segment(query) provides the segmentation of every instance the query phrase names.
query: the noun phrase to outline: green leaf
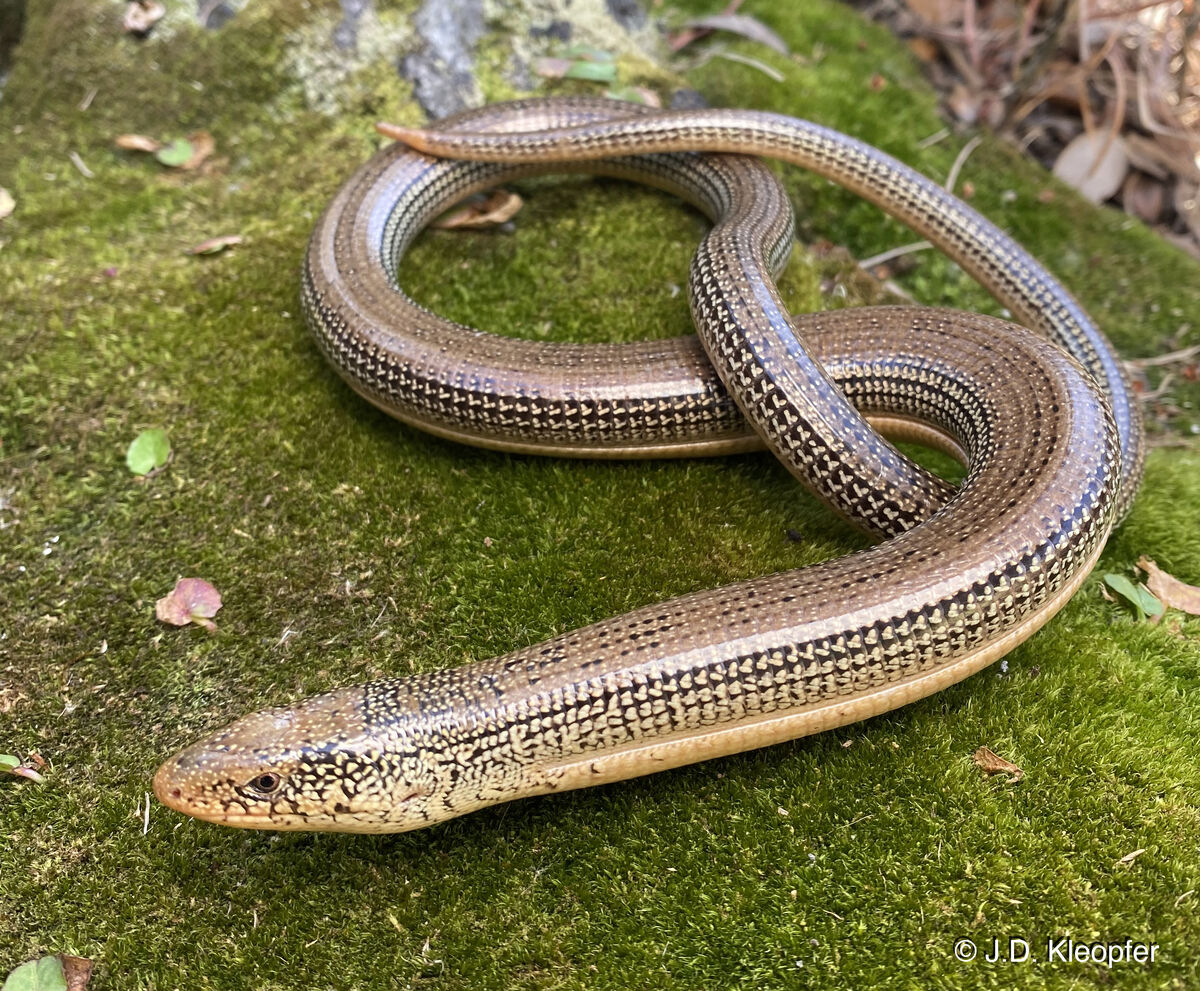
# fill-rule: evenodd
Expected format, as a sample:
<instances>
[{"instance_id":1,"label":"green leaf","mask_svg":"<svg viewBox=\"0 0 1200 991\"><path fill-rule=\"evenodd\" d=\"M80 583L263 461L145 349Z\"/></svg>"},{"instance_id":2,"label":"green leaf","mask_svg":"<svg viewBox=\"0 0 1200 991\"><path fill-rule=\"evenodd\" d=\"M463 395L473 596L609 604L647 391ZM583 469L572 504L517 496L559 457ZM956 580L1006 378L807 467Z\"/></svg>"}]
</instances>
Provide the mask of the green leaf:
<instances>
[{"instance_id":1,"label":"green leaf","mask_svg":"<svg viewBox=\"0 0 1200 991\"><path fill-rule=\"evenodd\" d=\"M61 962L57 956L48 956L21 965L9 974L0 991L66 991L67 983Z\"/></svg>"},{"instance_id":2,"label":"green leaf","mask_svg":"<svg viewBox=\"0 0 1200 991\"><path fill-rule=\"evenodd\" d=\"M161 164L171 167L177 167L181 166L190 160L194 153L193 145L187 139L176 139L156 151L155 156Z\"/></svg>"},{"instance_id":3,"label":"green leaf","mask_svg":"<svg viewBox=\"0 0 1200 991\"><path fill-rule=\"evenodd\" d=\"M131 444L127 453L126 462L131 472L138 475L145 475L153 470L161 467L166 463L171 451L170 443L165 431L161 429L150 429L140 433Z\"/></svg>"},{"instance_id":4,"label":"green leaf","mask_svg":"<svg viewBox=\"0 0 1200 991\"><path fill-rule=\"evenodd\" d=\"M584 45L571 45L562 53L566 58L595 62L612 62L616 59L613 53L595 47Z\"/></svg>"},{"instance_id":5,"label":"green leaf","mask_svg":"<svg viewBox=\"0 0 1200 991\"><path fill-rule=\"evenodd\" d=\"M647 102L642 92L636 87L627 85L613 88L606 91L604 95L611 99L642 104L646 104Z\"/></svg>"},{"instance_id":6,"label":"green leaf","mask_svg":"<svg viewBox=\"0 0 1200 991\"><path fill-rule=\"evenodd\" d=\"M1164 610L1163 604L1142 584L1136 585L1123 575L1111 573L1106 573L1103 577L1104 582L1111 590L1124 599L1134 608L1138 622L1143 621L1149 616L1157 616L1162 614Z\"/></svg>"},{"instance_id":7,"label":"green leaf","mask_svg":"<svg viewBox=\"0 0 1200 991\"><path fill-rule=\"evenodd\" d=\"M21 762L15 755L0 754L0 770L9 771L21 765Z\"/></svg>"},{"instance_id":8,"label":"green leaf","mask_svg":"<svg viewBox=\"0 0 1200 991\"><path fill-rule=\"evenodd\" d=\"M609 83L615 81L617 68L615 63L608 62L575 61L565 73L565 78L585 80Z\"/></svg>"}]
</instances>

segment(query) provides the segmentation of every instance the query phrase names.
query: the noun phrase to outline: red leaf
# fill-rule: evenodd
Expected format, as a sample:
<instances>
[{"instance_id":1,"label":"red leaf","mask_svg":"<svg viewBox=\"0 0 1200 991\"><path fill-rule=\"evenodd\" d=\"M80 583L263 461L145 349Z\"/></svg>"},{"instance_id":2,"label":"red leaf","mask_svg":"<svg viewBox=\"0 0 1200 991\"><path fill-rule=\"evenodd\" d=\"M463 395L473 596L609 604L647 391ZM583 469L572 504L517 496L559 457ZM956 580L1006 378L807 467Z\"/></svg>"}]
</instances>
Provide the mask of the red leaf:
<instances>
[{"instance_id":1,"label":"red leaf","mask_svg":"<svg viewBox=\"0 0 1200 991\"><path fill-rule=\"evenodd\" d=\"M183 626L194 622L211 631L217 629L211 619L222 606L221 596L211 584L199 578L185 578L178 581L171 593L157 600L155 609L157 618L161 621L172 625Z\"/></svg>"}]
</instances>

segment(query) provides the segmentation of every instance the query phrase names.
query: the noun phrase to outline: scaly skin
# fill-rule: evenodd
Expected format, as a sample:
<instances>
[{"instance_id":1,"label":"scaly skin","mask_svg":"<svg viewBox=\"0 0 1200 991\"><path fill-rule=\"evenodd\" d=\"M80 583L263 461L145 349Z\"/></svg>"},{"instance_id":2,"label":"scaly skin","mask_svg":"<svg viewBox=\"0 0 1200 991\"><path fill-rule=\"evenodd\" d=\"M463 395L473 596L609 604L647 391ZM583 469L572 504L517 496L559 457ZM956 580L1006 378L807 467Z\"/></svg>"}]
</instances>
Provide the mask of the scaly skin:
<instances>
[{"instance_id":1,"label":"scaly skin","mask_svg":"<svg viewBox=\"0 0 1200 991\"><path fill-rule=\"evenodd\" d=\"M417 307L390 285L396 257L426 219L468 191L528 168L435 162L393 148L380 153L339 194L314 232L304 270L304 309L323 350L357 391L401 419L440 434L506 449L604 457L718 453L755 444L729 398L764 443L836 510L893 539L849 557L652 605L499 658L449 670L348 688L247 717L164 763L154 781L159 800L195 817L242 827L384 832L414 829L505 800L613 781L817 732L895 708L960 680L1002 655L1046 622L1087 576L1115 518L1131 503L1141 467L1141 426L1113 351L1068 294L1023 251L968 207L872 148L804 122L746 112L663 118L598 101L567 100L487 107L434 132L403 132L404 139L434 149L541 156L532 168L545 171L550 156L685 148L692 142L778 151L860 191L942 246L1015 313L1073 353L1085 367L1030 331L990 318L923 308L868 308L787 319L769 278L790 237L790 214L770 173L736 157L700 164L688 157L596 166L680 190L718 217L692 268L692 309L715 375L689 339L618 348L508 342L448 323ZM894 436L916 436L964 455L970 471L958 495L907 462L867 422ZM493 132L577 122L582 130L526 136Z\"/></svg>"}]
</instances>

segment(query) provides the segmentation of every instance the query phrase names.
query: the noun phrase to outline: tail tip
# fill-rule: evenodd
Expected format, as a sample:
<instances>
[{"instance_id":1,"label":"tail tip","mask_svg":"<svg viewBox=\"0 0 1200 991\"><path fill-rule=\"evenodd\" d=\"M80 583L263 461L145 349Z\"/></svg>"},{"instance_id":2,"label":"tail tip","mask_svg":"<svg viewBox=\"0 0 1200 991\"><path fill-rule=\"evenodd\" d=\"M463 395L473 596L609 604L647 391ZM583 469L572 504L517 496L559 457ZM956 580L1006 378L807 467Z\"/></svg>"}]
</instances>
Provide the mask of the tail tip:
<instances>
[{"instance_id":1,"label":"tail tip","mask_svg":"<svg viewBox=\"0 0 1200 991\"><path fill-rule=\"evenodd\" d=\"M378 133L388 138L401 142L418 151L425 151L425 140L426 132L419 128L412 128L381 121L375 124L375 128Z\"/></svg>"}]
</instances>

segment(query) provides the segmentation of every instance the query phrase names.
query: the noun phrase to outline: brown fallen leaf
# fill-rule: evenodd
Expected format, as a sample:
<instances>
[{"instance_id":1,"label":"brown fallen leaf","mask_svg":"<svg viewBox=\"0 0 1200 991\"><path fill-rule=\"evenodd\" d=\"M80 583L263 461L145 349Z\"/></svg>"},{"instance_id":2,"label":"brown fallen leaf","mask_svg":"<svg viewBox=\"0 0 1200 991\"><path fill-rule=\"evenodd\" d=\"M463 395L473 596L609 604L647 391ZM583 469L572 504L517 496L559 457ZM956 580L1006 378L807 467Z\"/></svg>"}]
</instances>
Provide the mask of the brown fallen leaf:
<instances>
[{"instance_id":1,"label":"brown fallen leaf","mask_svg":"<svg viewBox=\"0 0 1200 991\"><path fill-rule=\"evenodd\" d=\"M210 255L220 253L228 248L242 243L243 239L241 235L225 235L208 239L187 249L185 253L193 255Z\"/></svg>"},{"instance_id":2,"label":"brown fallen leaf","mask_svg":"<svg viewBox=\"0 0 1200 991\"><path fill-rule=\"evenodd\" d=\"M502 224L511 219L523 207L523 200L517 193L501 189L492 192L484 199L477 201L473 200L435 222L432 226L441 229L469 228L474 229Z\"/></svg>"},{"instance_id":3,"label":"brown fallen leaf","mask_svg":"<svg viewBox=\"0 0 1200 991\"><path fill-rule=\"evenodd\" d=\"M114 144L121 149L155 154L161 164L182 171L196 170L215 152L215 140L208 131L196 131L188 135L186 139L176 139L167 144L150 136L139 134L120 134L114 140Z\"/></svg>"},{"instance_id":4,"label":"brown fallen leaf","mask_svg":"<svg viewBox=\"0 0 1200 991\"><path fill-rule=\"evenodd\" d=\"M212 632L217 626L210 620L222 606L221 596L211 584L199 578L185 578L178 581L171 593L157 600L155 608L157 619L170 625L182 626L195 622Z\"/></svg>"},{"instance_id":5,"label":"brown fallen leaf","mask_svg":"<svg viewBox=\"0 0 1200 991\"><path fill-rule=\"evenodd\" d=\"M148 136L137 134L121 134L114 139L114 143L117 147L127 150L155 153L162 147L162 143Z\"/></svg>"},{"instance_id":6,"label":"brown fallen leaf","mask_svg":"<svg viewBox=\"0 0 1200 991\"><path fill-rule=\"evenodd\" d=\"M670 37L667 42L672 52L677 52L698 39L711 33L711 29L690 26L684 28ZM726 16L734 14L742 4L744 0L731 0L721 13Z\"/></svg>"},{"instance_id":7,"label":"brown fallen leaf","mask_svg":"<svg viewBox=\"0 0 1200 991\"><path fill-rule=\"evenodd\" d=\"M1174 194L1174 203L1177 213L1184 221L1194 237L1200 237L1200 183L1181 181L1176 186Z\"/></svg>"},{"instance_id":8,"label":"brown fallen leaf","mask_svg":"<svg viewBox=\"0 0 1200 991\"><path fill-rule=\"evenodd\" d=\"M955 25L962 20L963 14L958 0L906 0L906 6L929 24L936 27L948 28Z\"/></svg>"},{"instance_id":9,"label":"brown fallen leaf","mask_svg":"<svg viewBox=\"0 0 1200 991\"><path fill-rule=\"evenodd\" d=\"M1141 556L1136 565L1147 574L1146 586L1165 606L1185 612L1192 615L1200 615L1200 587L1188 584L1161 570L1152 559ZM1156 616L1155 621L1162 618Z\"/></svg>"},{"instance_id":10,"label":"brown fallen leaf","mask_svg":"<svg viewBox=\"0 0 1200 991\"><path fill-rule=\"evenodd\" d=\"M154 24L166 14L165 6L157 0L131 0L126 9L123 20L123 28L125 32L141 36L148 34Z\"/></svg>"},{"instance_id":11,"label":"brown fallen leaf","mask_svg":"<svg viewBox=\"0 0 1200 991\"><path fill-rule=\"evenodd\" d=\"M918 59L923 62L928 63L934 62L938 58L939 52L939 48L934 42L927 38L921 37L908 39L907 44L909 48Z\"/></svg>"},{"instance_id":12,"label":"brown fallen leaf","mask_svg":"<svg viewBox=\"0 0 1200 991\"><path fill-rule=\"evenodd\" d=\"M191 156L177 167L181 170L185 171L197 169L205 160L211 156L215 149L215 142L211 134L206 131L196 131L187 136L193 150Z\"/></svg>"},{"instance_id":13,"label":"brown fallen leaf","mask_svg":"<svg viewBox=\"0 0 1200 991\"><path fill-rule=\"evenodd\" d=\"M999 756L987 746L982 746L973 754L973 760L987 776L998 774L1009 774L1009 783L1015 783L1022 780L1024 773L1023 769Z\"/></svg>"},{"instance_id":14,"label":"brown fallen leaf","mask_svg":"<svg viewBox=\"0 0 1200 991\"><path fill-rule=\"evenodd\" d=\"M85 991L90 979L95 963L90 959L64 954L59 954L68 991Z\"/></svg>"},{"instance_id":15,"label":"brown fallen leaf","mask_svg":"<svg viewBox=\"0 0 1200 991\"><path fill-rule=\"evenodd\" d=\"M947 106L959 122L968 125L972 125L979 119L981 104L980 97L961 82L957 82L953 86L947 98Z\"/></svg>"},{"instance_id":16,"label":"brown fallen leaf","mask_svg":"<svg viewBox=\"0 0 1200 991\"><path fill-rule=\"evenodd\" d=\"M733 13L725 13L694 19L687 22L686 27L703 31L721 31L733 33L752 41L763 44L785 56L790 54L790 50L781 37L759 20L749 15Z\"/></svg>"},{"instance_id":17,"label":"brown fallen leaf","mask_svg":"<svg viewBox=\"0 0 1200 991\"><path fill-rule=\"evenodd\" d=\"M1121 200L1125 211L1150 224L1157 223L1163 214L1166 196L1163 182L1140 171L1131 170L1122 186Z\"/></svg>"}]
</instances>

